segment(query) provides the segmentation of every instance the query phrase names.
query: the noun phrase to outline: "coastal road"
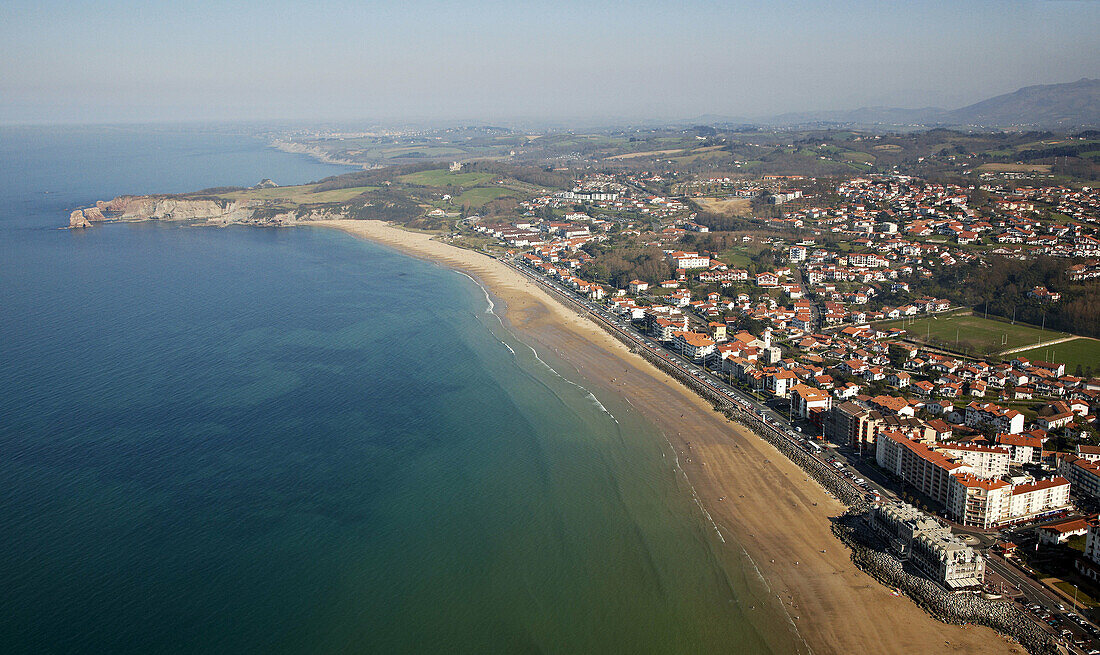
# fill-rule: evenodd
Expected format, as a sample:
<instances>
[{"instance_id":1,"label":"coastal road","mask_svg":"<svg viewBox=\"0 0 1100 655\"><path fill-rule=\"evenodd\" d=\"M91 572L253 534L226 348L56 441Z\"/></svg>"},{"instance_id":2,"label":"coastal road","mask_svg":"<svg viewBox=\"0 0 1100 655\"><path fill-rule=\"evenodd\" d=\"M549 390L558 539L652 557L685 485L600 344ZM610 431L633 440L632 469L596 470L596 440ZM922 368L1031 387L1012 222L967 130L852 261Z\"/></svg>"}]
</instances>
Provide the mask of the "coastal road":
<instances>
[{"instance_id":1,"label":"coastal road","mask_svg":"<svg viewBox=\"0 0 1100 655\"><path fill-rule=\"evenodd\" d=\"M1084 642L1084 646L1072 646L1079 652L1084 653L1094 649L1100 649L1100 631L1090 624L1074 618L1081 616L1071 610L1067 611L1066 601L1053 593L1040 583L1032 579L1014 565L987 548L985 555L988 568L1014 585L1022 594L1028 607L1028 614L1038 623L1051 633L1067 641L1067 645L1073 645L1073 642ZM1034 611L1029 608L1038 605L1041 609Z\"/></svg>"},{"instance_id":2,"label":"coastal road","mask_svg":"<svg viewBox=\"0 0 1100 655\"><path fill-rule=\"evenodd\" d=\"M645 351L677 369L683 376L693 379L730 405L737 407L762 421L772 435L806 451L834 475L838 482L849 485L855 492L863 495L887 492L868 481L856 483L857 474L851 470L847 461L842 461L840 454L816 444L815 440L796 431L786 415L747 395L696 363L671 350L665 348L658 342L634 330L631 322L612 312L607 306L578 296L571 290L546 277L538 275L519 263L506 259L500 259L505 263L564 302L629 341L634 347ZM808 444L814 443L820 451Z\"/></svg>"}]
</instances>

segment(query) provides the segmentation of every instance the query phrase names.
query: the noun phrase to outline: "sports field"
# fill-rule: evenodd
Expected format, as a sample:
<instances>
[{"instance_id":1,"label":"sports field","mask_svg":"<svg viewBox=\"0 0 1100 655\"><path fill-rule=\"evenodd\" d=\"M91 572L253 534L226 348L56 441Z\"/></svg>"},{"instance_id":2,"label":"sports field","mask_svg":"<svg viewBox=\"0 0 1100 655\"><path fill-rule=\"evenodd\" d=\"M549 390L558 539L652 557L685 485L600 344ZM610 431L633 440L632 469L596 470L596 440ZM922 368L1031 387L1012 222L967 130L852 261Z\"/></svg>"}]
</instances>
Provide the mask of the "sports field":
<instances>
[{"instance_id":1,"label":"sports field","mask_svg":"<svg viewBox=\"0 0 1100 655\"><path fill-rule=\"evenodd\" d=\"M990 318L986 319L976 315L951 314L914 317L880 323L878 327L899 327L907 331L912 340L977 354L992 354L1006 350L1070 336L1053 330L1043 330L1039 327Z\"/></svg>"},{"instance_id":2,"label":"sports field","mask_svg":"<svg viewBox=\"0 0 1100 655\"><path fill-rule=\"evenodd\" d=\"M1079 337L1070 341L1065 342L1014 353L1011 357L1022 356L1032 360L1052 361L1066 364L1068 373L1073 374L1076 366L1080 364L1084 369L1091 369L1095 373L1100 371L1100 340Z\"/></svg>"}]
</instances>

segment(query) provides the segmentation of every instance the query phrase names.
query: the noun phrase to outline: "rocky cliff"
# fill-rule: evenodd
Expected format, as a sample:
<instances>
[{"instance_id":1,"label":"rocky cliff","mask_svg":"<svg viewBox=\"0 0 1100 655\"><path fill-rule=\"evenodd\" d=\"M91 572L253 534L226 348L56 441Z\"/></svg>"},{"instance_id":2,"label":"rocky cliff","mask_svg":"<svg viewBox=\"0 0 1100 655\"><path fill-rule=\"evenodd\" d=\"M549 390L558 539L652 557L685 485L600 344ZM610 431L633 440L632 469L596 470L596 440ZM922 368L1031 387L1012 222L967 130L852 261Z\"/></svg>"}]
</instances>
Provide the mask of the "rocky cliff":
<instances>
[{"instance_id":1,"label":"rocky cliff","mask_svg":"<svg viewBox=\"0 0 1100 655\"><path fill-rule=\"evenodd\" d=\"M248 220L254 208L251 203L244 203L219 199L183 199L159 196L121 196L107 202L97 202L96 209L117 220L203 220L225 222L238 222Z\"/></svg>"},{"instance_id":2,"label":"rocky cliff","mask_svg":"<svg viewBox=\"0 0 1100 655\"><path fill-rule=\"evenodd\" d=\"M345 217L339 209L287 209L255 200L237 201L220 198L183 198L167 196L120 196L108 201L98 201L95 207L75 210L70 214L69 228L90 228L93 223L107 220L130 221L155 220L180 220L203 221L213 224L241 223L263 225L283 225L304 221Z\"/></svg>"},{"instance_id":3,"label":"rocky cliff","mask_svg":"<svg viewBox=\"0 0 1100 655\"><path fill-rule=\"evenodd\" d=\"M74 210L70 215L70 228L82 228L91 227L93 221L101 221L106 220L99 207L93 207L91 208Z\"/></svg>"}]
</instances>

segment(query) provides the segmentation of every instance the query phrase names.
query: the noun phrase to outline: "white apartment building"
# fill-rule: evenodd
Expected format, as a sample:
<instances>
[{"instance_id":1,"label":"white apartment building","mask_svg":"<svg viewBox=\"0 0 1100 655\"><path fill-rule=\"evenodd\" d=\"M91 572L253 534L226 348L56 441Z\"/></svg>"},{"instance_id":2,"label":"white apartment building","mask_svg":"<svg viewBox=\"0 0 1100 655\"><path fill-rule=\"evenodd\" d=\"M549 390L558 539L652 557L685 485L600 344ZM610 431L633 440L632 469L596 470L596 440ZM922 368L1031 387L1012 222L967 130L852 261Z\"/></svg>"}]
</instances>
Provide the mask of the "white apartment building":
<instances>
[{"instance_id":1,"label":"white apartment building","mask_svg":"<svg viewBox=\"0 0 1100 655\"><path fill-rule=\"evenodd\" d=\"M1011 460L1011 451L1006 448L992 447L961 443L948 443L935 447L939 451L947 453L972 467L975 476L985 478L998 478L1008 474Z\"/></svg>"},{"instance_id":2,"label":"white apartment building","mask_svg":"<svg viewBox=\"0 0 1100 655\"><path fill-rule=\"evenodd\" d=\"M710 264L710 256L702 255L696 252L676 251L668 254L668 258L675 268L681 268L686 270L702 268L709 268Z\"/></svg>"}]
</instances>

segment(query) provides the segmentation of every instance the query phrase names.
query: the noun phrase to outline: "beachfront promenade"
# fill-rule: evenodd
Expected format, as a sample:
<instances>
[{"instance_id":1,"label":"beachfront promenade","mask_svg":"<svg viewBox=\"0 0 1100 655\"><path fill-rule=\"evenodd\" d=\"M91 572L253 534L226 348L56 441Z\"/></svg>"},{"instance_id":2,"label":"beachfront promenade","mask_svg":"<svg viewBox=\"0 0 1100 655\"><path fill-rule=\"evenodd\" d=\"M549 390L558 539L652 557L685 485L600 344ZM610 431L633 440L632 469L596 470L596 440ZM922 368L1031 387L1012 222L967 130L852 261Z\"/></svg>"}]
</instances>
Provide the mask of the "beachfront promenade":
<instances>
[{"instance_id":1,"label":"beachfront promenade","mask_svg":"<svg viewBox=\"0 0 1100 655\"><path fill-rule=\"evenodd\" d=\"M829 480L819 480L828 491L849 505L860 502L866 492L842 474L843 469L829 465L827 451L823 449L819 452L806 444L816 441L793 430L786 417L717 378L708 374L686 359L666 350L656 342L631 330L630 324L608 310L605 306L578 297L569 290L509 259L500 258L501 261L550 292L553 296L577 312L589 318L651 362L715 404L716 408L742 423L746 423L759 435L778 447L786 446L809 457L815 478L824 474ZM882 497L894 498L894 492L872 483L872 488ZM804 460L794 462L805 469L807 465Z\"/></svg>"}]
</instances>

